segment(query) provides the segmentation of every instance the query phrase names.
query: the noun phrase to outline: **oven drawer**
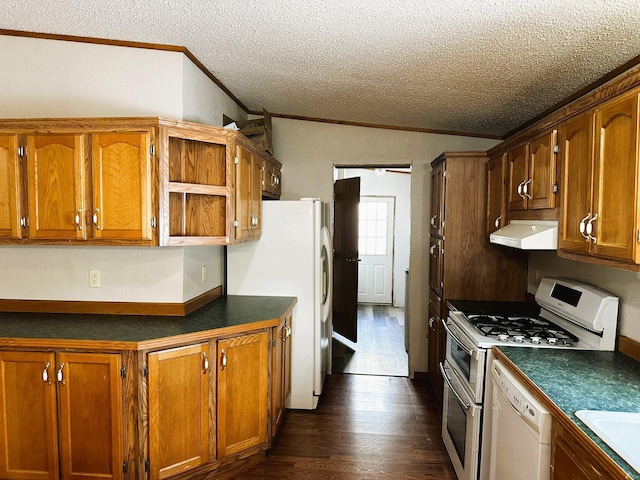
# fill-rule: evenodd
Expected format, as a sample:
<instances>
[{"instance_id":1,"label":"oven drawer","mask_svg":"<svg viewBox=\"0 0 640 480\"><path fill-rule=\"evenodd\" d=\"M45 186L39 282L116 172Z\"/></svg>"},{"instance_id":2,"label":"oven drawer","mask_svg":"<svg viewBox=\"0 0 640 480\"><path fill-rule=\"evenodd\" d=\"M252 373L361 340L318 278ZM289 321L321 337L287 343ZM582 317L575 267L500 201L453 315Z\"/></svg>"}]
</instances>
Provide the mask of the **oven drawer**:
<instances>
[{"instance_id":1,"label":"oven drawer","mask_svg":"<svg viewBox=\"0 0 640 480\"><path fill-rule=\"evenodd\" d=\"M443 403L442 438L455 470L458 480L476 480L478 476L482 405L474 403L473 399L453 373L451 366L445 360L444 364L440 364L440 369L445 381Z\"/></svg>"}]
</instances>

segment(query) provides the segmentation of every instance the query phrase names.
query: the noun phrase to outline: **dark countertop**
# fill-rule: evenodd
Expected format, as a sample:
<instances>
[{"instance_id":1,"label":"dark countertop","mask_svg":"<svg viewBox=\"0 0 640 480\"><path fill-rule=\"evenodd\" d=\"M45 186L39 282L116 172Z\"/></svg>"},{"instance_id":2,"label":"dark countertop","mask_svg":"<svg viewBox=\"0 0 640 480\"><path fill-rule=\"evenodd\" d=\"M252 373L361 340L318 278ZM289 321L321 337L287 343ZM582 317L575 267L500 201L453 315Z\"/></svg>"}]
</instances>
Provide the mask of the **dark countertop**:
<instances>
[{"instance_id":1,"label":"dark countertop","mask_svg":"<svg viewBox=\"0 0 640 480\"><path fill-rule=\"evenodd\" d=\"M296 297L238 296L221 296L184 317L169 316L97 314L29 313L0 312L0 346L9 346L32 345L35 340L37 345L55 341L56 345L67 344L71 347L89 345L93 342L113 342L113 347L120 349L144 349L172 338L187 340L191 337L196 339L209 331L234 332L256 322L258 328L263 328L259 323L278 319L296 303Z\"/></svg>"},{"instance_id":2,"label":"dark countertop","mask_svg":"<svg viewBox=\"0 0 640 480\"><path fill-rule=\"evenodd\" d=\"M509 347L496 346L524 375L579 428L601 448L617 464L634 480L640 480L640 475L583 423L575 416L575 412L582 409L633 412L640 412L640 363L618 352Z\"/></svg>"}]
</instances>

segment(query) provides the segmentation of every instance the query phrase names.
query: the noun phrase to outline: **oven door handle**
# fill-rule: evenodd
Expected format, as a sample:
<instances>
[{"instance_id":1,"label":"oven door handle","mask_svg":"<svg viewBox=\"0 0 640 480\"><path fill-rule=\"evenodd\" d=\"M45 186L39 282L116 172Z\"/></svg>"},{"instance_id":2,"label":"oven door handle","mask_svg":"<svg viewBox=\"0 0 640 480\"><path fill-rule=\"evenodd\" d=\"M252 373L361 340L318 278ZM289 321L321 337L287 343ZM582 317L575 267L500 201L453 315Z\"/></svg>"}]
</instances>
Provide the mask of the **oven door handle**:
<instances>
[{"instance_id":1,"label":"oven door handle","mask_svg":"<svg viewBox=\"0 0 640 480\"><path fill-rule=\"evenodd\" d=\"M448 334L449 334L464 351L467 355L474 357L475 356L475 352L473 348L468 348L463 341L461 341L459 337L455 335L446 323L446 322L443 318L441 321L443 326Z\"/></svg>"},{"instance_id":2,"label":"oven door handle","mask_svg":"<svg viewBox=\"0 0 640 480\"><path fill-rule=\"evenodd\" d=\"M471 407L470 403L465 402L463 398L458 394L453 385L450 379L446 373L442 362L439 363L439 368L444 379L451 391L453 393L461 407L467 412Z\"/></svg>"}]
</instances>

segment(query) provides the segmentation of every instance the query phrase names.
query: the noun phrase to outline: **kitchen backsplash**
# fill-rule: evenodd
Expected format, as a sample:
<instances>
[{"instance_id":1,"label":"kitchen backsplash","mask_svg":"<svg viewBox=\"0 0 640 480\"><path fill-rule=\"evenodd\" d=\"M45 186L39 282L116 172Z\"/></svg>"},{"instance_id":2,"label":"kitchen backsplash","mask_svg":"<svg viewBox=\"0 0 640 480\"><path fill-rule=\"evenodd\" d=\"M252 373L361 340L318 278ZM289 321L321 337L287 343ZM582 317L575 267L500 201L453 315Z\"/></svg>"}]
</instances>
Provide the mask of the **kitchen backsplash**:
<instances>
[{"instance_id":1,"label":"kitchen backsplash","mask_svg":"<svg viewBox=\"0 0 640 480\"><path fill-rule=\"evenodd\" d=\"M640 342L640 274L596 265L559 258L555 251L532 251L529 255L528 284L528 292L535 293L540 278L547 276L565 277L580 280L609 292L620 298L619 324L618 333Z\"/></svg>"}]
</instances>

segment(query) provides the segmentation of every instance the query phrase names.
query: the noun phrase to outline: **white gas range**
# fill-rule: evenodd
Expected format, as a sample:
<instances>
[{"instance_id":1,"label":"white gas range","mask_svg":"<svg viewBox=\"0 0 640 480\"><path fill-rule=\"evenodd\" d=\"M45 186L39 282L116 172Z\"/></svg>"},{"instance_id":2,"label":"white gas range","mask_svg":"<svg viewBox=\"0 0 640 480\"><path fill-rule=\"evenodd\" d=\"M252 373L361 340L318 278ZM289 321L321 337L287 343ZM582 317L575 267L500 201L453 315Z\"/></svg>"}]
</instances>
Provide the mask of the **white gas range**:
<instances>
[{"instance_id":1,"label":"white gas range","mask_svg":"<svg viewBox=\"0 0 640 480\"><path fill-rule=\"evenodd\" d=\"M552 348L606 350L614 350L617 330L618 298L589 285L566 279L543 278L535 294L537 306L515 302L448 301L449 316L443 323L447 336L445 361L440 367L446 382L443 403L443 438L459 480L488 480L491 439L492 387L489 369L493 360L492 345L504 345L537 348Z\"/></svg>"}]
</instances>

